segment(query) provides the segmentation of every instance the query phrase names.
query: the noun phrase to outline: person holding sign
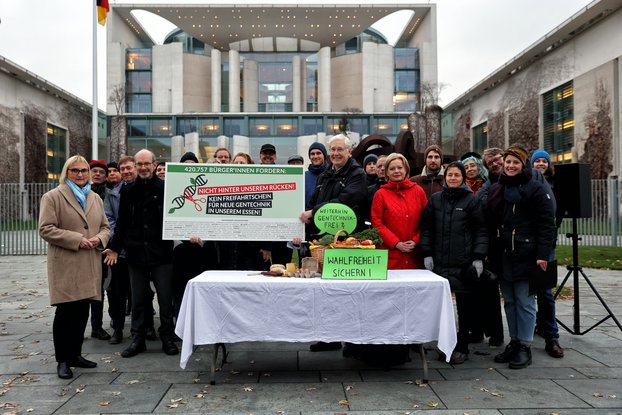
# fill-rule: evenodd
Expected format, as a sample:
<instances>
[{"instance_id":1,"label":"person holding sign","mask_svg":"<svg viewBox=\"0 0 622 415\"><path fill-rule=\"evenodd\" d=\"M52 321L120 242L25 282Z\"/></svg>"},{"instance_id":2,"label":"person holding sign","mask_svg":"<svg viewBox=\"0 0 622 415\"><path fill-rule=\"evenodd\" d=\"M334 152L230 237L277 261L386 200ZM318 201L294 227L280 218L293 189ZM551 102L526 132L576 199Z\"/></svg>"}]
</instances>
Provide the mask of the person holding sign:
<instances>
[{"instance_id":1,"label":"person holding sign","mask_svg":"<svg viewBox=\"0 0 622 415\"><path fill-rule=\"evenodd\" d=\"M457 344L450 358L450 364L460 364L468 359L469 332L473 329L477 308L475 292L479 277L483 271L483 261L488 251L488 235L482 205L466 183L466 170L460 161L449 163L445 172L445 184L443 190L432 195L422 218L421 252L424 257L425 268L449 280L451 290L455 293L458 318ZM439 356L443 361L445 356Z\"/></svg>"},{"instance_id":2,"label":"person holding sign","mask_svg":"<svg viewBox=\"0 0 622 415\"><path fill-rule=\"evenodd\" d=\"M408 179L409 165L405 157L397 153L392 153L385 160L385 174L388 180L376 193L372 202L371 216L372 226L379 230L379 234L383 241L382 248L389 250L388 257L388 269L409 269L422 268L423 264L417 253L416 248L420 238L420 220L427 202L427 198L423 189L418 185Z\"/></svg>"}]
</instances>

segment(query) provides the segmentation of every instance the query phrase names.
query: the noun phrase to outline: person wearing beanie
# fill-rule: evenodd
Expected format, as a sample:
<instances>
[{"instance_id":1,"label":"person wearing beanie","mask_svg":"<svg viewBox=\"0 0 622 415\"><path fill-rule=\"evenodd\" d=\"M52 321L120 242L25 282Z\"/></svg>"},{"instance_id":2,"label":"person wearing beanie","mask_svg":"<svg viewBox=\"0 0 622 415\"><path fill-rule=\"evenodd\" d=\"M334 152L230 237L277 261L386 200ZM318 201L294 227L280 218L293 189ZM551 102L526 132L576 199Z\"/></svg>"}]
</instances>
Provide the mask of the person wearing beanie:
<instances>
[{"instance_id":1,"label":"person wearing beanie","mask_svg":"<svg viewBox=\"0 0 622 415\"><path fill-rule=\"evenodd\" d=\"M559 330L556 319L556 304L552 289L546 289L536 292L537 303L536 326L536 333L542 336L545 340L545 351L552 357L557 358L561 358L565 355L563 349L559 343ZM553 189L554 187L554 171L550 163L550 155L542 149L535 150L530 159L532 167L536 170L540 171ZM561 223L561 218L556 218L556 226L558 229ZM554 259L554 255L550 259Z\"/></svg>"},{"instance_id":2,"label":"person wearing beanie","mask_svg":"<svg viewBox=\"0 0 622 415\"><path fill-rule=\"evenodd\" d=\"M326 147L321 142L315 142L310 145L308 153L311 162L308 167L308 169L305 173L305 207L313 195L313 193L319 176L328 168Z\"/></svg>"},{"instance_id":3,"label":"person wearing beanie","mask_svg":"<svg viewBox=\"0 0 622 415\"><path fill-rule=\"evenodd\" d=\"M429 201L431 195L442 190L445 183L444 180L444 169L442 164L443 156L441 148L437 145L433 144L426 148L424 154L425 165L420 174L410 178L410 180L420 185L424 190Z\"/></svg>"},{"instance_id":4,"label":"person wearing beanie","mask_svg":"<svg viewBox=\"0 0 622 415\"><path fill-rule=\"evenodd\" d=\"M458 161L449 163L445 171L445 186L443 191L433 194L424 211L421 221L421 241L419 249L424 259L425 268L449 280L451 291L455 293L458 318L457 344L449 359L449 364L460 364L467 360L469 353L470 331L474 330L477 317L477 293L480 289L479 278L483 272L483 261L488 252L488 232L482 205L466 183L467 173L463 164ZM446 356L442 355L439 360L446 361Z\"/></svg>"},{"instance_id":5,"label":"person wearing beanie","mask_svg":"<svg viewBox=\"0 0 622 415\"><path fill-rule=\"evenodd\" d=\"M552 184L553 177L554 173L551 163L551 159L549 153L541 149L536 149L532 154L530 161L531 166L535 169L541 172L549 183Z\"/></svg>"},{"instance_id":6,"label":"person wearing beanie","mask_svg":"<svg viewBox=\"0 0 622 415\"><path fill-rule=\"evenodd\" d=\"M379 157L372 153L365 156L363 163L363 167L365 171L367 180L367 187L375 183L377 178L376 171L376 164Z\"/></svg>"},{"instance_id":7,"label":"person wearing beanie","mask_svg":"<svg viewBox=\"0 0 622 415\"><path fill-rule=\"evenodd\" d=\"M119 183L121 182L122 176L121 176L118 164L116 161L112 161L107 164L108 168L107 183L107 187L111 190Z\"/></svg>"},{"instance_id":8,"label":"person wearing beanie","mask_svg":"<svg viewBox=\"0 0 622 415\"><path fill-rule=\"evenodd\" d=\"M199 163L199 161L195 153L191 152L187 152L181 157L180 162L181 163Z\"/></svg>"},{"instance_id":9,"label":"person wearing beanie","mask_svg":"<svg viewBox=\"0 0 622 415\"><path fill-rule=\"evenodd\" d=\"M529 293L529 275L535 266L546 272L549 260L553 254L556 236L554 221L555 211L553 195L548 185L532 178L532 172L527 151L517 146L512 146L504 151L504 168L498 182L490 187L486 209L486 215L490 229L489 267L498 275L504 299L504 306L510 340L504 351L494 357L496 363L508 363L511 369L523 369L532 363L531 344L533 340L536 321L536 304L535 297Z\"/></svg>"}]
</instances>

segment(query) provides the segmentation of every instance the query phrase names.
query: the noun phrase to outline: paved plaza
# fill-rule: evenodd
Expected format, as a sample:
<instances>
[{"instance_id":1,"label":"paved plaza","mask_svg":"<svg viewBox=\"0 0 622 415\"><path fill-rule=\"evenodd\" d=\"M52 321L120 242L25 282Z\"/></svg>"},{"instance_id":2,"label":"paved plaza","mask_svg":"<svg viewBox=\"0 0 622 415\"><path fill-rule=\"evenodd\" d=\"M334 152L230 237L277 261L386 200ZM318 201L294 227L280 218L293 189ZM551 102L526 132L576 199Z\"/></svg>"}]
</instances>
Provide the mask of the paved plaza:
<instances>
[{"instance_id":1,"label":"paved plaza","mask_svg":"<svg viewBox=\"0 0 622 415\"><path fill-rule=\"evenodd\" d=\"M412 362L391 370L383 370L350 358L343 358L340 351L309 353L308 343L246 343L229 345L229 362L216 375L216 385L208 385L210 347L198 346L185 371L179 368L179 356L166 356L159 341L147 342L148 351L130 359L122 359L119 352L129 345L129 327L122 345L109 345L107 341L85 338L84 356L99 363L96 369L74 369L74 379L64 380L57 378L51 333L54 308L49 306L45 256L2 256L0 262L0 414L301 414L417 414L425 411L445 415L540 414L589 415L622 414L622 332L611 318L587 334L576 336L562 330L560 341L567 355L562 359L551 358L544 351L544 339L536 337L533 348L533 364L525 370L509 370L506 365L494 363L492 358L501 348L491 348L485 343L472 345L469 359L464 365L454 366L436 360L433 344L429 345L430 382L422 385L421 362L417 353L411 352ZM618 319L622 319L622 272L585 269L587 274ZM606 316L606 311L583 280L581 286L581 331ZM558 317L569 326L573 327L573 299L558 300ZM561 277L565 276L565 269L560 268Z\"/></svg>"}]
</instances>

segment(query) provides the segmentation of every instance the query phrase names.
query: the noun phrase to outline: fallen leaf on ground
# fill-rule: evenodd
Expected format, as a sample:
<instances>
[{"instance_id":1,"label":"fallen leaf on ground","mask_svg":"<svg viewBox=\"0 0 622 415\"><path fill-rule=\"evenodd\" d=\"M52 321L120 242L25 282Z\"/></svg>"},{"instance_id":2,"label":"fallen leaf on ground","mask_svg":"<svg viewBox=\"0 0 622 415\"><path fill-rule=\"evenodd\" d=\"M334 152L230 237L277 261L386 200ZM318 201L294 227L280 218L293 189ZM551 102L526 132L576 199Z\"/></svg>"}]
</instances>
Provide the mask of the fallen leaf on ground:
<instances>
[{"instance_id":1,"label":"fallen leaf on ground","mask_svg":"<svg viewBox=\"0 0 622 415\"><path fill-rule=\"evenodd\" d=\"M121 394L121 392L119 391L113 391L112 394L114 396L120 396Z\"/></svg>"},{"instance_id":2,"label":"fallen leaf on ground","mask_svg":"<svg viewBox=\"0 0 622 415\"><path fill-rule=\"evenodd\" d=\"M427 406L432 408L436 408L439 404L439 403L435 401L431 401L425 404L427 405Z\"/></svg>"},{"instance_id":3,"label":"fallen leaf on ground","mask_svg":"<svg viewBox=\"0 0 622 415\"><path fill-rule=\"evenodd\" d=\"M345 389L346 389L346 391L352 390L354 387L353 385L347 385Z\"/></svg>"},{"instance_id":4,"label":"fallen leaf on ground","mask_svg":"<svg viewBox=\"0 0 622 415\"><path fill-rule=\"evenodd\" d=\"M241 374L240 373L240 371L233 370L232 369L229 373L233 375Z\"/></svg>"},{"instance_id":5,"label":"fallen leaf on ground","mask_svg":"<svg viewBox=\"0 0 622 415\"><path fill-rule=\"evenodd\" d=\"M128 381L125 383L130 384L136 384L140 382L139 380L135 379L133 380Z\"/></svg>"},{"instance_id":6,"label":"fallen leaf on ground","mask_svg":"<svg viewBox=\"0 0 622 415\"><path fill-rule=\"evenodd\" d=\"M340 406L341 405L345 406L349 405L349 403L347 399L342 399L344 400L341 400L338 402Z\"/></svg>"},{"instance_id":7,"label":"fallen leaf on ground","mask_svg":"<svg viewBox=\"0 0 622 415\"><path fill-rule=\"evenodd\" d=\"M599 392L595 392L591 394L593 395L591 396L598 397L602 397L603 395Z\"/></svg>"},{"instance_id":8,"label":"fallen leaf on ground","mask_svg":"<svg viewBox=\"0 0 622 415\"><path fill-rule=\"evenodd\" d=\"M251 392L255 390L251 387L245 387L242 389L246 392Z\"/></svg>"},{"instance_id":9,"label":"fallen leaf on ground","mask_svg":"<svg viewBox=\"0 0 622 415\"><path fill-rule=\"evenodd\" d=\"M309 387L311 388L307 388L304 390L309 391L314 391L318 389L314 387Z\"/></svg>"},{"instance_id":10,"label":"fallen leaf on ground","mask_svg":"<svg viewBox=\"0 0 622 415\"><path fill-rule=\"evenodd\" d=\"M98 405L101 406L108 406L112 403L109 401L101 401L103 402L99 402Z\"/></svg>"},{"instance_id":11,"label":"fallen leaf on ground","mask_svg":"<svg viewBox=\"0 0 622 415\"><path fill-rule=\"evenodd\" d=\"M76 389L76 393L81 393L85 390L86 386L85 385L81 385Z\"/></svg>"}]
</instances>

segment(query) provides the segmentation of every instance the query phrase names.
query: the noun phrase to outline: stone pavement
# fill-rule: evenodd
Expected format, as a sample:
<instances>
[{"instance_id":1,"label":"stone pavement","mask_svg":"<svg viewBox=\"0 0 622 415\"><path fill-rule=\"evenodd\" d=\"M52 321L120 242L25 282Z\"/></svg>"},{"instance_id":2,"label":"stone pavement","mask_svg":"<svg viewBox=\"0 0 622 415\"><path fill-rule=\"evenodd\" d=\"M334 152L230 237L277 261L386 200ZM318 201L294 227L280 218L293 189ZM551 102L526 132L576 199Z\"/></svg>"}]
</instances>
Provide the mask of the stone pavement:
<instances>
[{"instance_id":1,"label":"stone pavement","mask_svg":"<svg viewBox=\"0 0 622 415\"><path fill-rule=\"evenodd\" d=\"M80 414L119 413L216 414L413 414L425 411L446 415L479 414L622 414L622 332L611 319L583 336L575 336L561 330L561 339L566 355L563 359L553 359L544 352L542 339L537 336L533 349L533 364L525 370L509 370L506 365L494 363L491 357L501 349L492 349L485 343L473 345L469 361L456 367L436 360L436 352L429 352L430 383L420 386L421 362L413 351L412 362L389 371L368 366L356 360L343 358L340 352L309 353L306 343L244 343L229 346L229 362L217 376L217 385L211 386L208 381L209 347L198 347L185 371L179 368L179 356L168 356L160 351L160 341L148 342L148 352L129 359L120 358L120 351L129 344L129 339L114 347L103 341L86 338L83 351L85 356L99 364L95 369L74 369L74 379L62 380L56 376L51 331L54 308L49 306L44 256L0 257L0 414ZM622 272L585 270L618 319L622 319ZM581 329L584 330L605 316L606 312L581 278ZM558 300L558 317L572 328L573 300ZM561 278L566 271L560 268Z\"/></svg>"}]
</instances>

